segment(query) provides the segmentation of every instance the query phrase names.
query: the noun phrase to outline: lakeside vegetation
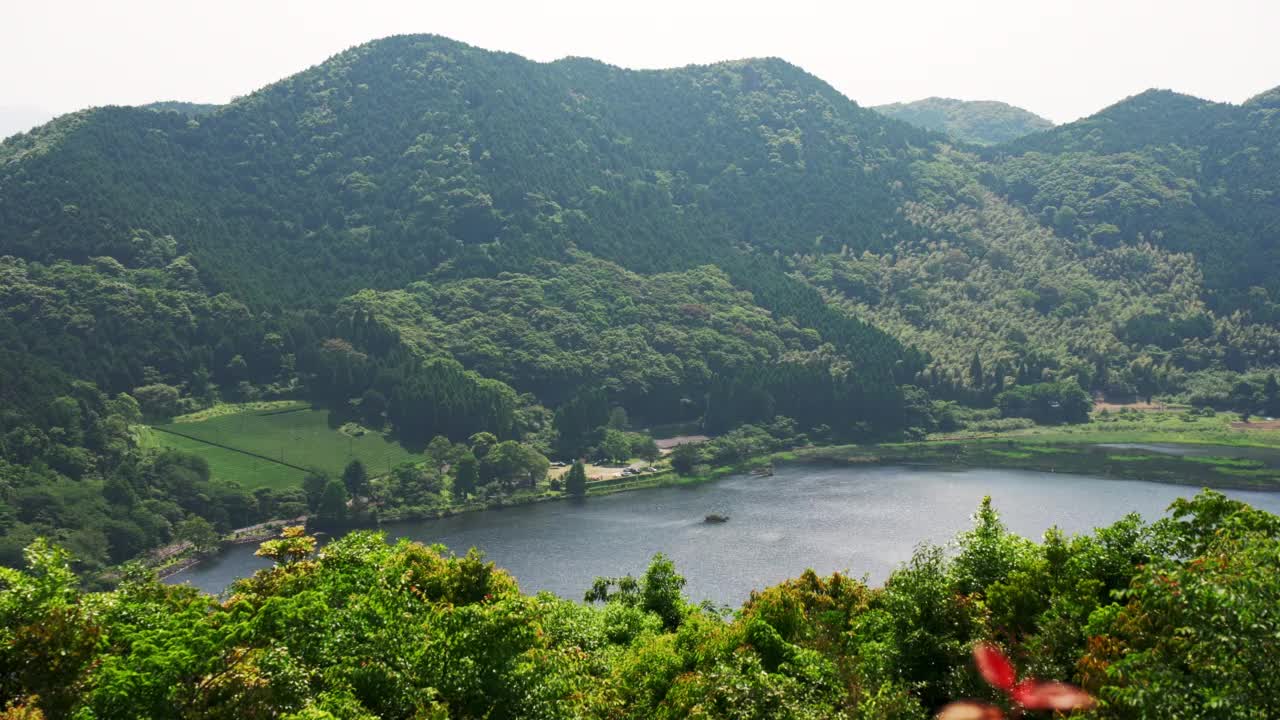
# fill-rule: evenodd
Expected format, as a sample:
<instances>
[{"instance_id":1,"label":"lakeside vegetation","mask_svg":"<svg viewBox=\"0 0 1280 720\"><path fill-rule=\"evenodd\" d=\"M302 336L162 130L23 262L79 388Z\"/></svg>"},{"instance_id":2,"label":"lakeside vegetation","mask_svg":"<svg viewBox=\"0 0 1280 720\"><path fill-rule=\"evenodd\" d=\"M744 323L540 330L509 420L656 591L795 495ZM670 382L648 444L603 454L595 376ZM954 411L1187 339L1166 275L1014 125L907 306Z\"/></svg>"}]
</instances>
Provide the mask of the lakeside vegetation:
<instances>
[{"instance_id":1,"label":"lakeside vegetation","mask_svg":"<svg viewBox=\"0 0 1280 720\"><path fill-rule=\"evenodd\" d=\"M1233 413L1213 413L1184 408L1180 410L1095 412L1090 422L1082 424L1023 427L1000 432L982 431L937 433L924 442L891 443L868 446L835 446L800 449L788 455L788 459L810 462L930 464L959 467L1003 467L1175 483L1204 487L1248 489L1280 489L1280 430L1267 423L1253 430ZM1165 452L1160 450L1165 444L1174 446Z\"/></svg>"},{"instance_id":2,"label":"lakeside vegetation","mask_svg":"<svg viewBox=\"0 0 1280 720\"><path fill-rule=\"evenodd\" d=\"M547 594L523 595L515 579L473 552L461 557L405 540L390 546L378 533L357 532L321 547L298 526L260 547L273 566L236 583L222 602L187 587L162 585L136 567L110 592L88 592L79 587L66 553L39 540L28 549L23 570L0 568L0 688L11 717L178 718L280 717L295 720L398 718L818 718L923 720L958 699L988 705L982 712L1061 710L1067 682L1081 717L1253 718L1280 713L1280 690L1270 672L1280 628L1280 519L1208 491L1172 504L1168 516L1149 524L1134 514L1087 535L1069 536L1051 528L1038 543L1007 532L990 497L979 506L972 528L944 547L924 545L878 589L843 575L805 575L756 592L736 611L691 604L682 591L686 579L660 554L641 577L597 578L580 603ZM1018 689L973 659L975 651L1008 655L1025 684Z\"/></svg>"}]
</instances>

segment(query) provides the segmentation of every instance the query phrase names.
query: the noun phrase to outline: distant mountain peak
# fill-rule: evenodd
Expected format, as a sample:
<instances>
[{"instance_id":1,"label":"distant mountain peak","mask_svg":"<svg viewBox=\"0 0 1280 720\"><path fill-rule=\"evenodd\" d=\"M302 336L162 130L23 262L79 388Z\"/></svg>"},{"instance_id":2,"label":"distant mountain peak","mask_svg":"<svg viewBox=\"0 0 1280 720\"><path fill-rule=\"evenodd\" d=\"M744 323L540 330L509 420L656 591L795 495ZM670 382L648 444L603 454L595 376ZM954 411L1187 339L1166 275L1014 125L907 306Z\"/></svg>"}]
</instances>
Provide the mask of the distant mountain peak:
<instances>
[{"instance_id":1,"label":"distant mountain peak","mask_svg":"<svg viewBox=\"0 0 1280 720\"><path fill-rule=\"evenodd\" d=\"M888 116L930 130L948 135L956 140L979 145L992 145L1010 141L1023 136L1053 127L1052 122L1027 110L999 101L969 101L935 96L907 103L895 103L872 108Z\"/></svg>"},{"instance_id":2,"label":"distant mountain peak","mask_svg":"<svg viewBox=\"0 0 1280 720\"><path fill-rule=\"evenodd\" d=\"M1191 95L1163 88L1150 88L1118 101L1096 113L1094 117L1118 113L1143 112L1153 109L1157 106L1163 110L1179 109L1184 110L1192 110L1217 104L1210 101Z\"/></svg>"},{"instance_id":3,"label":"distant mountain peak","mask_svg":"<svg viewBox=\"0 0 1280 720\"><path fill-rule=\"evenodd\" d=\"M1128 151L1144 147L1173 145L1184 146L1194 144L1203 133L1228 119L1238 110L1237 106L1212 101L1166 89L1151 88L1125 98L1085 118L1058 126L1045 133L1016 140L1000 150L1015 153L1030 151L1050 152L1081 151L1111 153Z\"/></svg>"}]
</instances>

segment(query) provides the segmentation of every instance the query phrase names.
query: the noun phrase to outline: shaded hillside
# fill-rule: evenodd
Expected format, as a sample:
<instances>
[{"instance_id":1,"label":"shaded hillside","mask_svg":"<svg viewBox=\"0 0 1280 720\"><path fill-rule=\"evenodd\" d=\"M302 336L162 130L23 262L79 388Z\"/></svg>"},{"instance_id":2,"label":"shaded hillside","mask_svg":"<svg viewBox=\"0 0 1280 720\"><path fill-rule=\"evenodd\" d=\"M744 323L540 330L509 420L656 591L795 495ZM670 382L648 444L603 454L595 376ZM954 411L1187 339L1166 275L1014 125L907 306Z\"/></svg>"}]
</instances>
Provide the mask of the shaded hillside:
<instances>
[{"instance_id":1,"label":"shaded hillside","mask_svg":"<svg viewBox=\"0 0 1280 720\"><path fill-rule=\"evenodd\" d=\"M1053 127L1052 122L1027 110L998 101L968 101L936 97L906 103L898 103L876 106L872 109L888 116L925 129L941 133L960 141L978 145L992 145L1006 142Z\"/></svg>"}]
</instances>

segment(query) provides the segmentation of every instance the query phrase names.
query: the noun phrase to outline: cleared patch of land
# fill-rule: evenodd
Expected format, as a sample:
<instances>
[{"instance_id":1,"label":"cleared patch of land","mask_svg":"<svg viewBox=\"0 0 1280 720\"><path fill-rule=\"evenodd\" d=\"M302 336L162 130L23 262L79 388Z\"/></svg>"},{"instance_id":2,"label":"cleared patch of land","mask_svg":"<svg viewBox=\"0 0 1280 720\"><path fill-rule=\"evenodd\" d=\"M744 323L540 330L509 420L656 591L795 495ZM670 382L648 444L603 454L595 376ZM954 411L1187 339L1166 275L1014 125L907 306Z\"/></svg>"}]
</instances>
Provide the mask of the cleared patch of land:
<instances>
[{"instance_id":1,"label":"cleared patch of land","mask_svg":"<svg viewBox=\"0 0 1280 720\"><path fill-rule=\"evenodd\" d=\"M626 468L640 469L651 466L649 462L638 458L634 458L623 464L603 464L585 463L584 468L588 480L597 480L621 477ZM566 475L572 465L566 465L562 467L552 467L548 473L548 477L555 478Z\"/></svg>"},{"instance_id":2,"label":"cleared patch of land","mask_svg":"<svg viewBox=\"0 0 1280 720\"><path fill-rule=\"evenodd\" d=\"M1098 413L1104 410L1112 413L1124 410L1144 412L1159 412L1185 410L1186 406L1172 405L1161 402L1141 402L1119 403L1099 400L1095 402L1093 410Z\"/></svg>"},{"instance_id":3,"label":"cleared patch of land","mask_svg":"<svg viewBox=\"0 0 1280 720\"><path fill-rule=\"evenodd\" d=\"M330 412L296 404L265 407L245 406L220 406L220 410L175 419L172 423L155 426L153 434L162 445L200 453L208 457L215 475L232 479L248 487L280 487L298 484L309 469L338 475L352 458L361 460L373 476L384 474L399 464L420 461L422 457L379 433L348 426L340 428L330 421ZM231 455L241 455L243 459L232 460Z\"/></svg>"},{"instance_id":4,"label":"cleared patch of land","mask_svg":"<svg viewBox=\"0 0 1280 720\"><path fill-rule=\"evenodd\" d=\"M671 450L680 445L690 443L699 443L709 441L709 436L696 434L694 435L684 435L659 439L655 439L655 443L661 451L666 452Z\"/></svg>"}]
</instances>

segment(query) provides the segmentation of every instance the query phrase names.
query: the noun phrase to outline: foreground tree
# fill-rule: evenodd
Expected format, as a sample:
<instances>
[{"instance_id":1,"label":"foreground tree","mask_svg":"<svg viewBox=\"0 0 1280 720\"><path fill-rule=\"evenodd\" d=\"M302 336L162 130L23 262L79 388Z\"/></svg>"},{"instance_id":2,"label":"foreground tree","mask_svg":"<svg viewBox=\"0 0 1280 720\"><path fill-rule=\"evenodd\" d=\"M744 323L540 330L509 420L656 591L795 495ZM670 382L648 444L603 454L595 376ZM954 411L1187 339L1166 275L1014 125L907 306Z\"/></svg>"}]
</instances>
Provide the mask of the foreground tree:
<instances>
[{"instance_id":1,"label":"foreground tree","mask_svg":"<svg viewBox=\"0 0 1280 720\"><path fill-rule=\"evenodd\" d=\"M462 557L404 540L392 546L378 533L353 532L316 551L315 539L293 526L258 550L275 564L233 585L224 600L159 582L138 567L124 568L116 590L88 593L72 572L70 555L40 539L27 547L25 570L0 568L0 696L8 705L4 717L44 718L430 718L842 718L982 720L1088 708L1099 718L1268 718L1280 715L1274 659L1280 648L1280 519L1209 492L1173 505L1171 516L1149 526L1134 516L1082 537L1048 533L1041 544L1015 537L1001 527L992 504L984 503L955 555L924 545L878 589L837 573L826 578L810 572L758 592L734 615L688 603L683 578L669 559L656 554L643 575L596 579L581 605L545 593L521 595L515 580L473 551Z\"/></svg>"}]
</instances>

